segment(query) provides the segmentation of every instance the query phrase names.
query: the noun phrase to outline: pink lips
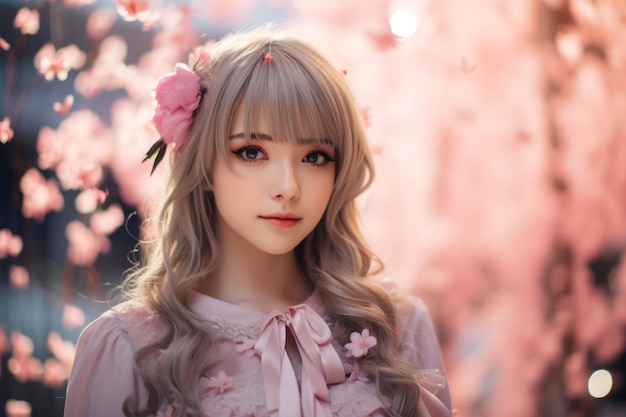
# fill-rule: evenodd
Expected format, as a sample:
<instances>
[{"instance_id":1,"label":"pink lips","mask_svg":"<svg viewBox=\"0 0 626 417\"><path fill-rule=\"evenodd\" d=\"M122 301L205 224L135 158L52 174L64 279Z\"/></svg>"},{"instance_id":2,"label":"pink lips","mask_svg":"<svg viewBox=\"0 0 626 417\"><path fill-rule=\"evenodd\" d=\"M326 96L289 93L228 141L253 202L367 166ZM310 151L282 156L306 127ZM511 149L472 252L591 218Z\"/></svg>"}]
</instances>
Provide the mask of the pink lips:
<instances>
[{"instance_id":1,"label":"pink lips","mask_svg":"<svg viewBox=\"0 0 626 417\"><path fill-rule=\"evenodd\" d=\"M275 213L270 215L262 216L258 216L262 219L275 226L280 227L289 227L293 226L301 220L301 218L292 214L288 213Z\"/></svg>"}]
</instances>

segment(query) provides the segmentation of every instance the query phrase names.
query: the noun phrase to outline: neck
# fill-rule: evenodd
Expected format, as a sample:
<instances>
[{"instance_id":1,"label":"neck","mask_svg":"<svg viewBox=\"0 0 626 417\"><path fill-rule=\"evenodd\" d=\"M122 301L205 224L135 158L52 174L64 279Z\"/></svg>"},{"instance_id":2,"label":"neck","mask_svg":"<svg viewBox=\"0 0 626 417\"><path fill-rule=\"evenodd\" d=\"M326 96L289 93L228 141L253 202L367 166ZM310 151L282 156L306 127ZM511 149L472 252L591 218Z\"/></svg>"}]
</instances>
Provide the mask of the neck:
<instances>
[{"instance_id":1,"label":"neck","mask_svg":"<svg viewBox=\"0 0 626 417\"><path fill-rule=\"evenodd\" d=\"M264 312L268 312L273 309L282 310L289 306L301 303L311 294L312 287L305 275L301 266L296 258L294 251L278 255L269 254L261 251L246 241L241 240L235 241L231 239L222 242L218 239L219 261L215 269L200 284L197 289L202 293L229 303L247 307Z\"/></svg>"}]
</instances>

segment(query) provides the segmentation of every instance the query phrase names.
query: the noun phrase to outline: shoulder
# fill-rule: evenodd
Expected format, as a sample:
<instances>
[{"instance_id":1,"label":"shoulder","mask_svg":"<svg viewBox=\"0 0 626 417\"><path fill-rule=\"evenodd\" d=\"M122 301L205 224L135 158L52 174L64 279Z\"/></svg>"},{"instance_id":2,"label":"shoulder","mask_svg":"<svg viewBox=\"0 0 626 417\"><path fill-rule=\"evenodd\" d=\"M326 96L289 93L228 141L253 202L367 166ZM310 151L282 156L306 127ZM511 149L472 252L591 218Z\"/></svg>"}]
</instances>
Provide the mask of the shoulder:
<instances>
[{"instance_id":1,"label":"shoulder","mask_svg":"<svg viewBox=\"0 0 626 417\"><path fill-rule=\"evenodd\" d=\"M117 322L120 328L127 336L135 349L140 348L162 336L166 332L167 327L161 316L146 306L135 301L127 301L112 308L107 314L113 317Z\"/></svg>"},{"instance_id":2,"label":"shoulder","mask_svg":"<svg viewBox=\"0 0 626 417\"><path fill-rule=\"evenodd\" d=\"M145 317L149 317L142 309L132 308L128 305L120 305L109 310L93 321L84 329L79 337L71 373L68 383L65 405L65 416L122 416L122 404L133 393L139 392L139 400L142 404L146 395L135 368L134 354L137 347L132 335L138 332L139 322L143 322Z\"/></svg>"},{"instance_id":3,"label":"shoulder","mask_svg":"<svg viewBox=\"0 0 626 417\"><path fill-rule=\"evenodd\" d=\"M87 326L82 332L78 340L79 345L98 343L105 344L117 339L118 344L127 344L133 351L143 346L153 340L165 331L166 327L158 315L145 306L133 301L128 301L113 307L101 315Z\"/></svg>"}]
</instances>

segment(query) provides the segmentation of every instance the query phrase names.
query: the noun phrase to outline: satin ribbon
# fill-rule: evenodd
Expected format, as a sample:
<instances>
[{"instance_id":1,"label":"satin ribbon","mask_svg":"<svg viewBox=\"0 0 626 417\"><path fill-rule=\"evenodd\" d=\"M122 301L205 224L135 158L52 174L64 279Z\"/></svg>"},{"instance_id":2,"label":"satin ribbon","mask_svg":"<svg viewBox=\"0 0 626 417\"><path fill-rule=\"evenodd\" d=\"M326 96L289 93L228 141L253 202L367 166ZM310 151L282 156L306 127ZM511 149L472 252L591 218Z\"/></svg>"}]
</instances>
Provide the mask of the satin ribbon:
<instances>
[{"instance_id":1,"label":"satin ribbon","mask_svg":"<svg viewBox=\"0 0 626 417\"><path fill-rule=\"evenodd\" d=\"M275 310L271 312L254 347L261 360L268 411L281 417L332 417L329 394L327 385L345 381L345 373L343 365L337 353L331 344L333 337L330 329L322 317L306 304L290 307L283 313ZM288 327L291 331L302 360L301 395L298 387L295 372L286 352L286 332Z\"/></svg>"}]
</instances>

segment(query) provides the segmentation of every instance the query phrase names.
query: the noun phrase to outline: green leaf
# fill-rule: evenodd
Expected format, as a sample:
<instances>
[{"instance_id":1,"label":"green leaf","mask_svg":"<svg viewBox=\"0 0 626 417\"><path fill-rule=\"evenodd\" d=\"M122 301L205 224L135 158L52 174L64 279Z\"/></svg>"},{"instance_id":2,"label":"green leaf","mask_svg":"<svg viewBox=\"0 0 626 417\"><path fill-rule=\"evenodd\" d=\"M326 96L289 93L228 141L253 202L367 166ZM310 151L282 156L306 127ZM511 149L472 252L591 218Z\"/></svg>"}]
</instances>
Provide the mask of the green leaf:
<instances>
[{"instance_id":1,"label":"green leaf","mask_svg":"<svg viewBox=\"0 0 626 417\"><path fill-rule=\"evenodd\" d=\"M167 144L163 143L162 143L155 158L155 159L150 175L153 173L159 163L160 163L164 156L167 148Z\"/></svg>"},{"instance_id":2,"label":"green leaf","mask_svg":"<svg viewBox=\"0 0 626 417\"><path fill-rule=\"evenodd\" d=\"M160 139L154 143L150 148L142 161L142 163L153 156L160 149L164 143L162 139Z\"/></svg>"}]
</instances>

